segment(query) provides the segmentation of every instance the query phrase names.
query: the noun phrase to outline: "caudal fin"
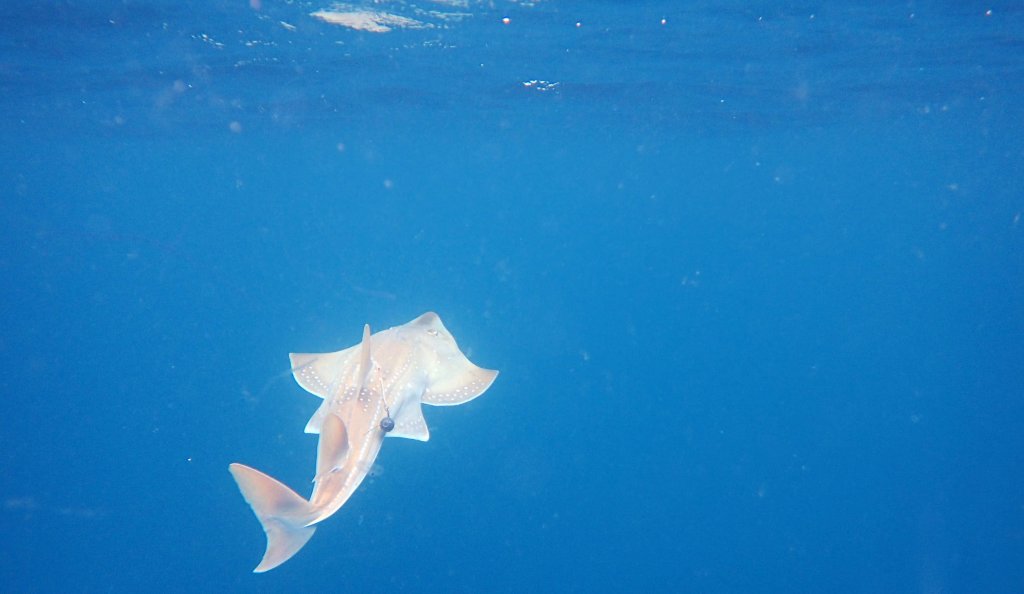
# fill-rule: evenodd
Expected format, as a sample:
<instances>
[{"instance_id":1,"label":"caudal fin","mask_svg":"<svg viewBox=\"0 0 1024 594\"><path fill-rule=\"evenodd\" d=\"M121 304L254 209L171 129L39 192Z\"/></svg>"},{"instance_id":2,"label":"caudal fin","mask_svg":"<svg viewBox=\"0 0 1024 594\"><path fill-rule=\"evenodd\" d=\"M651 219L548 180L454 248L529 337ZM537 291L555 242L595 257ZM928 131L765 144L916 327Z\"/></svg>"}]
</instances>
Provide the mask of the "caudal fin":
<instances>
[{"instance_id":1,"label":"caudal fin","mask_svg":"<svg viewBox=\"0 0 1024 594\"><path fill-rule=\"evenodd\" d=\"M288 487L275 479L250 467L234 462L228 467L238 485L243 496L261 523L267 537L266 551L259 565L253 571L259 573L272 569L285 562L301 549L315 532L315 526L306 526L311 513L311 504Z\"/></svg>"}]
</instances>

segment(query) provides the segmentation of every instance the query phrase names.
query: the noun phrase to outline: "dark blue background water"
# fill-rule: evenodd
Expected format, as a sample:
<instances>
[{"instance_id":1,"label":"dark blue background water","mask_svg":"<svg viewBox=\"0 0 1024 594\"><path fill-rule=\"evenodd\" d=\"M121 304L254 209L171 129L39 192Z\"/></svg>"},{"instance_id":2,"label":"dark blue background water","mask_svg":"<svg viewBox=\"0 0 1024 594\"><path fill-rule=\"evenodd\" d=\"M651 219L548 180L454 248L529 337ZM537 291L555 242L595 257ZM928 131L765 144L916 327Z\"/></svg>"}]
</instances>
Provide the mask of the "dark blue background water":
<instances>
[{"instance_id":1,"label":"dark blue background water","mask_svg":"<svg viewBox=\"0 0 1024 594\"><path fill-rule=\"evenodd\" d=\"M1024 129L1024 10L1013 2L807 3L556 2L422 7L473 15L431 29L365 33L321 23L307 14L327 5L264 0L259 11L242 2L18 2L0 7L0 389L0 580L5 591L387 591L1011 592L1024 590ZM486 395L465 406L427 410L431 441L388 440L375 474L295 558L267 575L250 574L263 551L264 536L226 470L231 461L253 464L308 495L316 442L301 429L318 402L289 379L287 352L336 350L357 343L364 322L381 329L436 310L473 360L502 374ZM376 7L441 25L447 22L394 2Z\"/></svg>"}]
</instances>

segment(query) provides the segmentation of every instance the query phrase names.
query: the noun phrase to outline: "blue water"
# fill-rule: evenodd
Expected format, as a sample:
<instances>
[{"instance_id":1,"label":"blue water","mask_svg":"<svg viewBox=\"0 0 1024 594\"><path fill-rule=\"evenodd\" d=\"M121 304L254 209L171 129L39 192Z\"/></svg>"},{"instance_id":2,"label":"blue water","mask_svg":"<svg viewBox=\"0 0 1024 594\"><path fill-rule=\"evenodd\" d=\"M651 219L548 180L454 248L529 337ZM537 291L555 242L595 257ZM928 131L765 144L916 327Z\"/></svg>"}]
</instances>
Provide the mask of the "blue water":
<instances>
[{"instance_id":1,"label":"blue water","mask_svg":"<svg viewBox=\"0 0 1024 594\"><path fill-rule=\"evenodd\" d=\"M347 29L309 16L330 5L297 1L8 1L0 7L0 581L5 592L271 591L418 592L1021 592L1024 586L1024 8L1016 2L571 2L363 3L432 26L379 33ZM474 363L502 371L490 391L465 406L426 409L431 441L388 440L372 476L294 559L265 575L251 574L263 551L264 535L226 469L232 461L254 465L308 495L317 442L301 430L318 402L290 379L287 352L335 351L358 342L364 322L380 330L436 310Z\"/></svg>"}]
</instances>

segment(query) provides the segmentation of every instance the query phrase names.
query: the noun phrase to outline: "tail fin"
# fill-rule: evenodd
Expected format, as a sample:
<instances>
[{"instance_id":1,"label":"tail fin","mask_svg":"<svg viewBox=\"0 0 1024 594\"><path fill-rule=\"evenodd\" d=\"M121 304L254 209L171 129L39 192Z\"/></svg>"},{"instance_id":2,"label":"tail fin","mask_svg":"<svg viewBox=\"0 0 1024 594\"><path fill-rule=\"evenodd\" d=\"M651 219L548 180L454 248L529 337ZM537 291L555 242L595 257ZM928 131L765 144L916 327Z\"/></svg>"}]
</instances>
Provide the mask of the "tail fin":
<instances>
[{"instance_id":1,"label":"tail fin","mask_svg":"<svg viewBox=\"0 0 1024 594\"><path fill-rule=\"evenodd\" d=\"M285 562L302 548L315 532L315 526L306 526L312 510L311 504L288 487L268 475L242 464L234 463L228 467L237 483L243 496L261 523L267 537L267 548L262 560L253 572L261 573L272 569Z\"/></svg>"}]
</instances>

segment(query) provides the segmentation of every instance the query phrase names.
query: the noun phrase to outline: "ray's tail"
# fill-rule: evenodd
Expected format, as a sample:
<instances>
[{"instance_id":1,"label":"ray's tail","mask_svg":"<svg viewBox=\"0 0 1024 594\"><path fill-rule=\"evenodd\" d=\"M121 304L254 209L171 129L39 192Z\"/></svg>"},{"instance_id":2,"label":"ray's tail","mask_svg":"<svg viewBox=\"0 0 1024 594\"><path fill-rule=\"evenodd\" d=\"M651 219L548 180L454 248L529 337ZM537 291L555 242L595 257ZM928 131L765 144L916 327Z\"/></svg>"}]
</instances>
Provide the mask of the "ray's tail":
<instances>
[{"instance_id":1,"label":"ray's tail","mask_svg":"<svg viewBox=\"0 0 1024 594\"><path fill-rule=\"evenodd\" d=\"M274 568L288 560L304 546L314 533L316 526L306 526L314 509L310 503L291 489L275 479L253 468L234 462L229 469L246 501L251 507L261 523L267 538L266 552L254 572L261 573Z\"/></svg>"}]
</instances>

